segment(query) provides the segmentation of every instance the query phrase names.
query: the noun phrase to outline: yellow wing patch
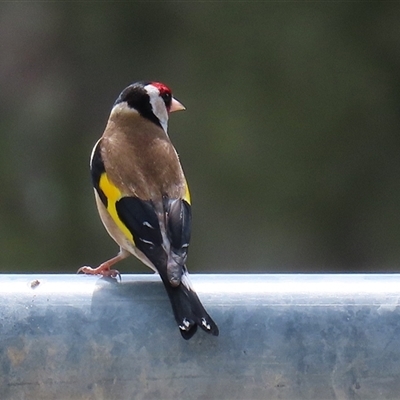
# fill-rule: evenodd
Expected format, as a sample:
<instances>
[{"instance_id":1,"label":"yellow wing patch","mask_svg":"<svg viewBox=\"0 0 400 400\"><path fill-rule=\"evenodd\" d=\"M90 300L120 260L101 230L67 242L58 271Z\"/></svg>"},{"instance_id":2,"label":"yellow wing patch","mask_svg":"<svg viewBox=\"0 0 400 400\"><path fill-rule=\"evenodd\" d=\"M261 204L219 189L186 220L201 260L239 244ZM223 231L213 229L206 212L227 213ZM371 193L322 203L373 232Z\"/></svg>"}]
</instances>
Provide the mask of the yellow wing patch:
<instances>
[{"instance_id":1,"label":"yellow wing patch","mask_svg":"<svg viewBox=\"0 0 400 400\"><path fill-rule=\"evenodd\" d=\"M118 216L116 209L116 202L123 197L121 192L108 178L107 174L104 172L100 175L99 187L106 197L107 199L107 210L118 227L129 240L134 243L133 237L130 231L120 219Z\"/></svg>"}]
</instances>

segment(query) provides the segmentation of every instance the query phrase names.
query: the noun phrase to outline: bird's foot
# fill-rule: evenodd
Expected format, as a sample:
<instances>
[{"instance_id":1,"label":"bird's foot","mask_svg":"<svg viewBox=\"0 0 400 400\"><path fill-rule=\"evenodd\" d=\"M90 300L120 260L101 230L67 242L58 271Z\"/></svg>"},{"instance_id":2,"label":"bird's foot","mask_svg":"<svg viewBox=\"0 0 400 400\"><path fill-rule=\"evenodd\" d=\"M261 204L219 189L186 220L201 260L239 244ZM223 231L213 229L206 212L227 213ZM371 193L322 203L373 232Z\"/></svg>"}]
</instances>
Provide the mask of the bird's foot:
<instances>
[{"instance_id":1,"label":"bird's foot","mask_svg":"<svg viewBox=\"0 0 400 400\"><path fill-rule=\"evenodd\" d=\"M97 268L93 268L88 266L84 266L78 269L77 273L81 273L93 275L101 275L104 277L119 278L121 281L121 275L119 271L111 268L114 264L128 257L130 253L124 249L120 248L120 252L114 257L102 263Z\"/></svg>"},{"instance_id":2,"label":"bird's foot","mask_svg":"<svg viewBox=\"0 0 400 400\"><path fill-rule=\"evenodd\" d=\"M110 269L110 265L103 264L96 268L93 268L88 266L84 266L78 269L77 274L81 273L89 275L101 275L104 277L119 278L120 281L121 279L121 275L119 271L114 269Z\"/></svg>"}]
</instances>

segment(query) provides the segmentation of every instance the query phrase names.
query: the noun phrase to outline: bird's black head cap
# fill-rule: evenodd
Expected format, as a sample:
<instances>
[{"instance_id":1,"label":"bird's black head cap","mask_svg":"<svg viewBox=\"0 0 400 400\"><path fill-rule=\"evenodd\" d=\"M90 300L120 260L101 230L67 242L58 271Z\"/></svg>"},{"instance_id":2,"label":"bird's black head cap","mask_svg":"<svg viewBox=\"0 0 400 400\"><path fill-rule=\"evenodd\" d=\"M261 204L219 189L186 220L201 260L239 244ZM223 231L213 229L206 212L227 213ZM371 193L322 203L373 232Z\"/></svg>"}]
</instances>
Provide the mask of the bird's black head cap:
<instances>
[{"instance_id":1,"label":"bird's black head cap","mask_svg":"<svg viewBox=\"0 0 400 400\"><path fill-rule=\"evenodd\" d=\"M114 106L121 103L126 102L130 108L134 109L143 117L148 119L156 124L161 127L161 125L158 119L153 112L150 100L150 97L145 88L145 87L152 82L141 81L132 84L127 87L122 91L117 99L114 104Z\"/></svg>"}]
</instances>

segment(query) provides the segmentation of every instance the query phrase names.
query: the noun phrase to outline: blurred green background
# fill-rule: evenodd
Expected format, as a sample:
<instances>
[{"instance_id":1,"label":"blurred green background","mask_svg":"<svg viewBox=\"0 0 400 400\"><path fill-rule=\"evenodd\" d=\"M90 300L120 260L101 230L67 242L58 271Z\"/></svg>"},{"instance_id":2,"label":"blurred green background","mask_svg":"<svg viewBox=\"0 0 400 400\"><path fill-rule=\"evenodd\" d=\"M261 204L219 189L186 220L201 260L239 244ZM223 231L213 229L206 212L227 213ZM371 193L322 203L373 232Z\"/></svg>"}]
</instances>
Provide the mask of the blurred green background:
<instances>
[{"instance_id":1,"label":"blurred green background","mask_svg":"<svg viewBox=\"0 0 400 400\"><path fill-rule=\"evenodd\" d=\"M169 133L179 153L191 188L194 222L188 266L192 272L260 272L399 271L400 250L400 133L400 5L396 2L166 2L82 2L1 3L0 8L0 169L0 272L74 272L82 265L96 265L117 253L117 247L104 230L95 208L88 167L91 150L104 128L111 106L121 90L135 80L157 80L168 84L188 111L172 115ZM149 271L132 257L119 265L121 273Z\"/></svg>"}]
</instances>

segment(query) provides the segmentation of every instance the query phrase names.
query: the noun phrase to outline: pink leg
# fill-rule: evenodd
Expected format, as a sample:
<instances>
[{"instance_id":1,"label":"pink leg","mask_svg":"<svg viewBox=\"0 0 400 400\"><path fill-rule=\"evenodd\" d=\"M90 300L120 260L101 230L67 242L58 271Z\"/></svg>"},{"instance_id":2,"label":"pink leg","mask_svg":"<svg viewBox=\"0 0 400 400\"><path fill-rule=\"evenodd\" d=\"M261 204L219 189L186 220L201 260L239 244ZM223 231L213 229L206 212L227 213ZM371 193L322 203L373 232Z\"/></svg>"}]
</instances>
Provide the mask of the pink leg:
<instances>
[{"instance_id":1,"label":"pink leg","mask_svg":"<svg viewBox=\"0 0 400 400\"><path fill-rule=\"evenodd\" d=\"M120 252L114 257L100 264L97 268L93 268L88 266L84 266L78 269L77 273L82 273L92 275L100 275L114 278L119 277L121 280L121 276L118 270L112 269L110 268L118 262L128 257L130 253L123 249L120 249Z\"/></svg>"}]
</instances>

